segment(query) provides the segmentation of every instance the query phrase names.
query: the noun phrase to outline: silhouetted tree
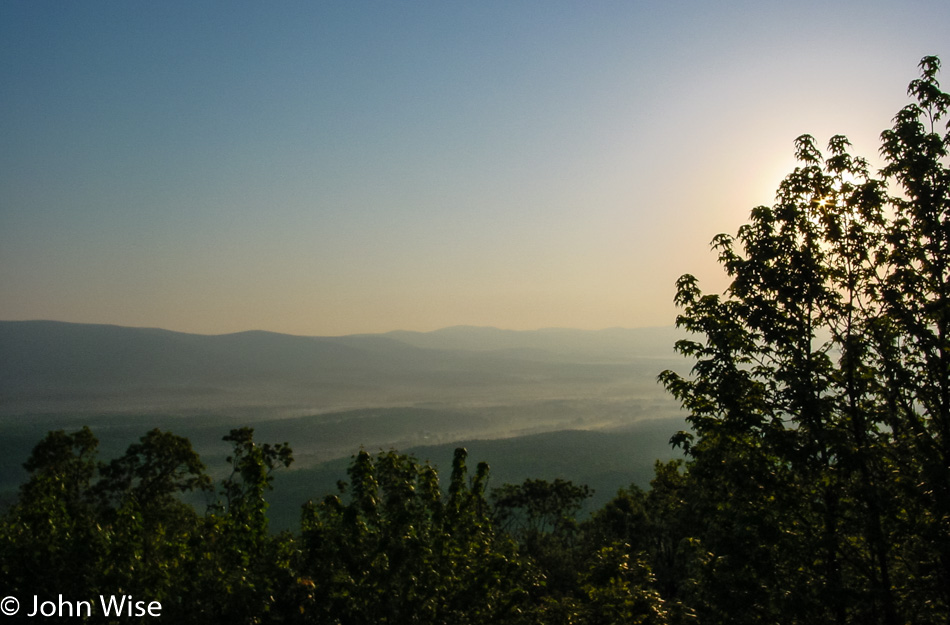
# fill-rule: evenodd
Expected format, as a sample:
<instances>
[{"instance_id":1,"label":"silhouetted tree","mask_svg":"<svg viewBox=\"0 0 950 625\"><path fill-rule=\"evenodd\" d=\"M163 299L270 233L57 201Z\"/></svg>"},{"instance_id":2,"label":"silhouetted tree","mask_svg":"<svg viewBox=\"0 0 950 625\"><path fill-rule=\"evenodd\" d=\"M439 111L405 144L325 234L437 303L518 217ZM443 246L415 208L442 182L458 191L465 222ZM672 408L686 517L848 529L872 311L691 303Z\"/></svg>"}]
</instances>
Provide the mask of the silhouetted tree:
<instances>
[{"instance_id":1,"label":"silhouetted tree","mask_svg":"<svg viewBox=\"0 0 950 625\"><path fill-rule=\"evenodd\" d=\"M732 282L724 296L701 293L694 276L682 276L677 285L678 325L703 338L679 341L676 349L697 361L689 378L665 371L660 379L689 412L692 430L673 439L689 452L689 512L696 520L697 576L687 592L704 622L865 623L946 622L950 608L950 313L950 237L948 135L937 128L950 106L950 96L939 90L937 57L925 57L908 92L918 101L902 110L882 137L883 171L875 178L865 160L851 155L845 137L832 137L825 157L808 134L795 141L799 166L782 182L773 207L757 207L735 237L720 235L712 242Z\"/></svg>"}]
</instances>

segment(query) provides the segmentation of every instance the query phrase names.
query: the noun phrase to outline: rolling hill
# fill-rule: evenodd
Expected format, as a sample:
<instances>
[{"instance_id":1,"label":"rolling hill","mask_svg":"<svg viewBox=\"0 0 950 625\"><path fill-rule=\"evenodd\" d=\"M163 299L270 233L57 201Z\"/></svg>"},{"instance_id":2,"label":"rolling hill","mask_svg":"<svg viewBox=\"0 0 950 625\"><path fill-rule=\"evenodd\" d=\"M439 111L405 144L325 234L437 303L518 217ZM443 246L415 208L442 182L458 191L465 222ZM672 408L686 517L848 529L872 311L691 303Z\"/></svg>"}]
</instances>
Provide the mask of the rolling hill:
<instances>
[{"instance_id":1,"label":"rolling hill","mask_svg":"<svg viewBox=\"0 0 950 625\"><path fill-rule=\"evenodd\" d=\"M647 476L654 459L669 456L668 437L683 426L677 405L656 382L656 375L665 368L686 369L686 363L671 352L677 333L671 328L589 331L558 329L518 332L486 328L455 327L429 333L400 332L336 337L306 337L260 332L207 336L153 329L40 321L0 321L0 492L10 493L25 476L21 466L35 443L49 430L91 426L99 438L101 459L116 457L148 430L157 427L190 438L212 473L223 473L228 447L220 440L232 427L254 426L256 441L292 443L297 461L284 478L275 513L286 520L295 506L345 476L346 459L360 448L409 450L440 465L448 463L455 445L469 446L473 461L488 460L496 468L494 479L508 481L548 475L589 482L601 493Z\"/></svg>"}]
</instances>

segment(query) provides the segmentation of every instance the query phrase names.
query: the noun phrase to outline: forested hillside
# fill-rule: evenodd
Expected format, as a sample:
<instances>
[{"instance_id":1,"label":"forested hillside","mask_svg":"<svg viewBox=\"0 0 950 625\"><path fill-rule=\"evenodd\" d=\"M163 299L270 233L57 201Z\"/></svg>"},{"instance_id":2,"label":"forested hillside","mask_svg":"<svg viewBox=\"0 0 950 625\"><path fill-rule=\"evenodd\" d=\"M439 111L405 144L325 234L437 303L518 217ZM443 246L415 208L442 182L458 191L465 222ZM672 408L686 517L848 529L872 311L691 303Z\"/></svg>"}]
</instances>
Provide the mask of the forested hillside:
<instances>
[{"instance_id":1,"label":"forested hillside","mask_svg":"<svg viewBox=\"0 0 950 625\"><path fill-rule=\"evenodd\" d=\"M173 623L464 623L938 624L950 621L950 139L950 96L938 88L939 59L925 56L908 92L913 98L881 136L884 168L875 174L840 135L830 139L826 155L807 134L795 141L799 166L781 182L774 206L757 207L736 236L720 235L713 242L732 284L724 295L702 293L694 276L683 276L677 285L678 325L692 335L676 348L696 363L688 376L666 370L659 378L688 412L689 429L673 437L687 461L658 462L649 489L627 487L581 522L576 514L590 494L588 486L557 479L490 485L491 468L457 449L448 471L394 451L354 455L336 493L302 505L299 527L279 534L269 531L267 495L275 477L293 462L292 443L259 443L250 428L234 428L225 438L230 474L214 481L187 439L154 429L109 463L98 462L96 437L90 429L50 432L32 451L18 499L0 518L0 588L28 608L33 597L79 601L118 593L161 603L161 616Z\"/></svg>"}]
</instances>

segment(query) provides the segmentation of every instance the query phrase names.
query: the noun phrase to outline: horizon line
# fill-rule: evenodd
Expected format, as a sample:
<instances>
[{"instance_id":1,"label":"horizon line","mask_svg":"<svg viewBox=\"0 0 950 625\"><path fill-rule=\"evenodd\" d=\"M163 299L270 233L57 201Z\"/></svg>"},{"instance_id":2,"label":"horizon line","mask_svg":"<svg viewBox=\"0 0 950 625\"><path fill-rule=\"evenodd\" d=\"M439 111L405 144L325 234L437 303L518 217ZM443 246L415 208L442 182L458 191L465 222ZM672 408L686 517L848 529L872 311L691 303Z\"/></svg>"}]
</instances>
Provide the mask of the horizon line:
<instances>
[{"instance_id":1,"label":"horizon line","mask_svg":"<svg viewBox=\"0 0 950 625\"><path fill-rule=\"evenodd\" d=\"M15 323L42 323L81 326L108 327L141 330L148 330L209 337L226 336L253 333L271 334L304 338L337 338L357 336L381 336L398 333L419 334L429 334L454 330L488 330L500 332L522 333L563 331L593 333L616 331L658 330L674 328L676 324L643 326L611 326L603 328L592 329L564 326L547 326L528 329L512 329L489 325L457 324L439 327L431 330L415 330L397 329L375 332L356 332L340 334L300 334L262 329L250 329L226 332L212 333L177 330L155 326L145 326L125 325L117 323L97 322L67 321L54 319L37 318L33 319L0 319L0 324Z\"/></svg>"}]
</instances>

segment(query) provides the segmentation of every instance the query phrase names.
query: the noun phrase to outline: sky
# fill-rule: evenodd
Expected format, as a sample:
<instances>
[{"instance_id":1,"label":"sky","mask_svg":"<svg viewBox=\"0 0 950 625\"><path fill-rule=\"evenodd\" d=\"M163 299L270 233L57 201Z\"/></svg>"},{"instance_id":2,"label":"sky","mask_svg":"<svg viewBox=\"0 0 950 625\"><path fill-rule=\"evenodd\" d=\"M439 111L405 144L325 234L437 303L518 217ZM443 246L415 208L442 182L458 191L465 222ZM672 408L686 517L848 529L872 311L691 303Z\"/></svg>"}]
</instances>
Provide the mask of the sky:
<instances>
[{"instance_id":1,"label":"sky","mask_svg":"<svg viewBox=\"0 0 950 625\"><path fill-rule=\"evenodd\" d=\"M720 292L728 284L708 244L720 232L734 233L756 205L771 204L780 180L794 168L793 139L809 132L824 146L835 133L849 136L857 153L877 163L878 136L902 106L921 57L934 54L950 62L950 4L944 0L814 2L645 0L618 2L511 1L457 2L187 2L3 0L0 4L0 320L41 319L163 328L209 335L255 329L305 335L334 335L477 325L514 329L670 326L675 321L674 281L685 272L696 275L705 291Z\"/></svg>"}]
</instances>

